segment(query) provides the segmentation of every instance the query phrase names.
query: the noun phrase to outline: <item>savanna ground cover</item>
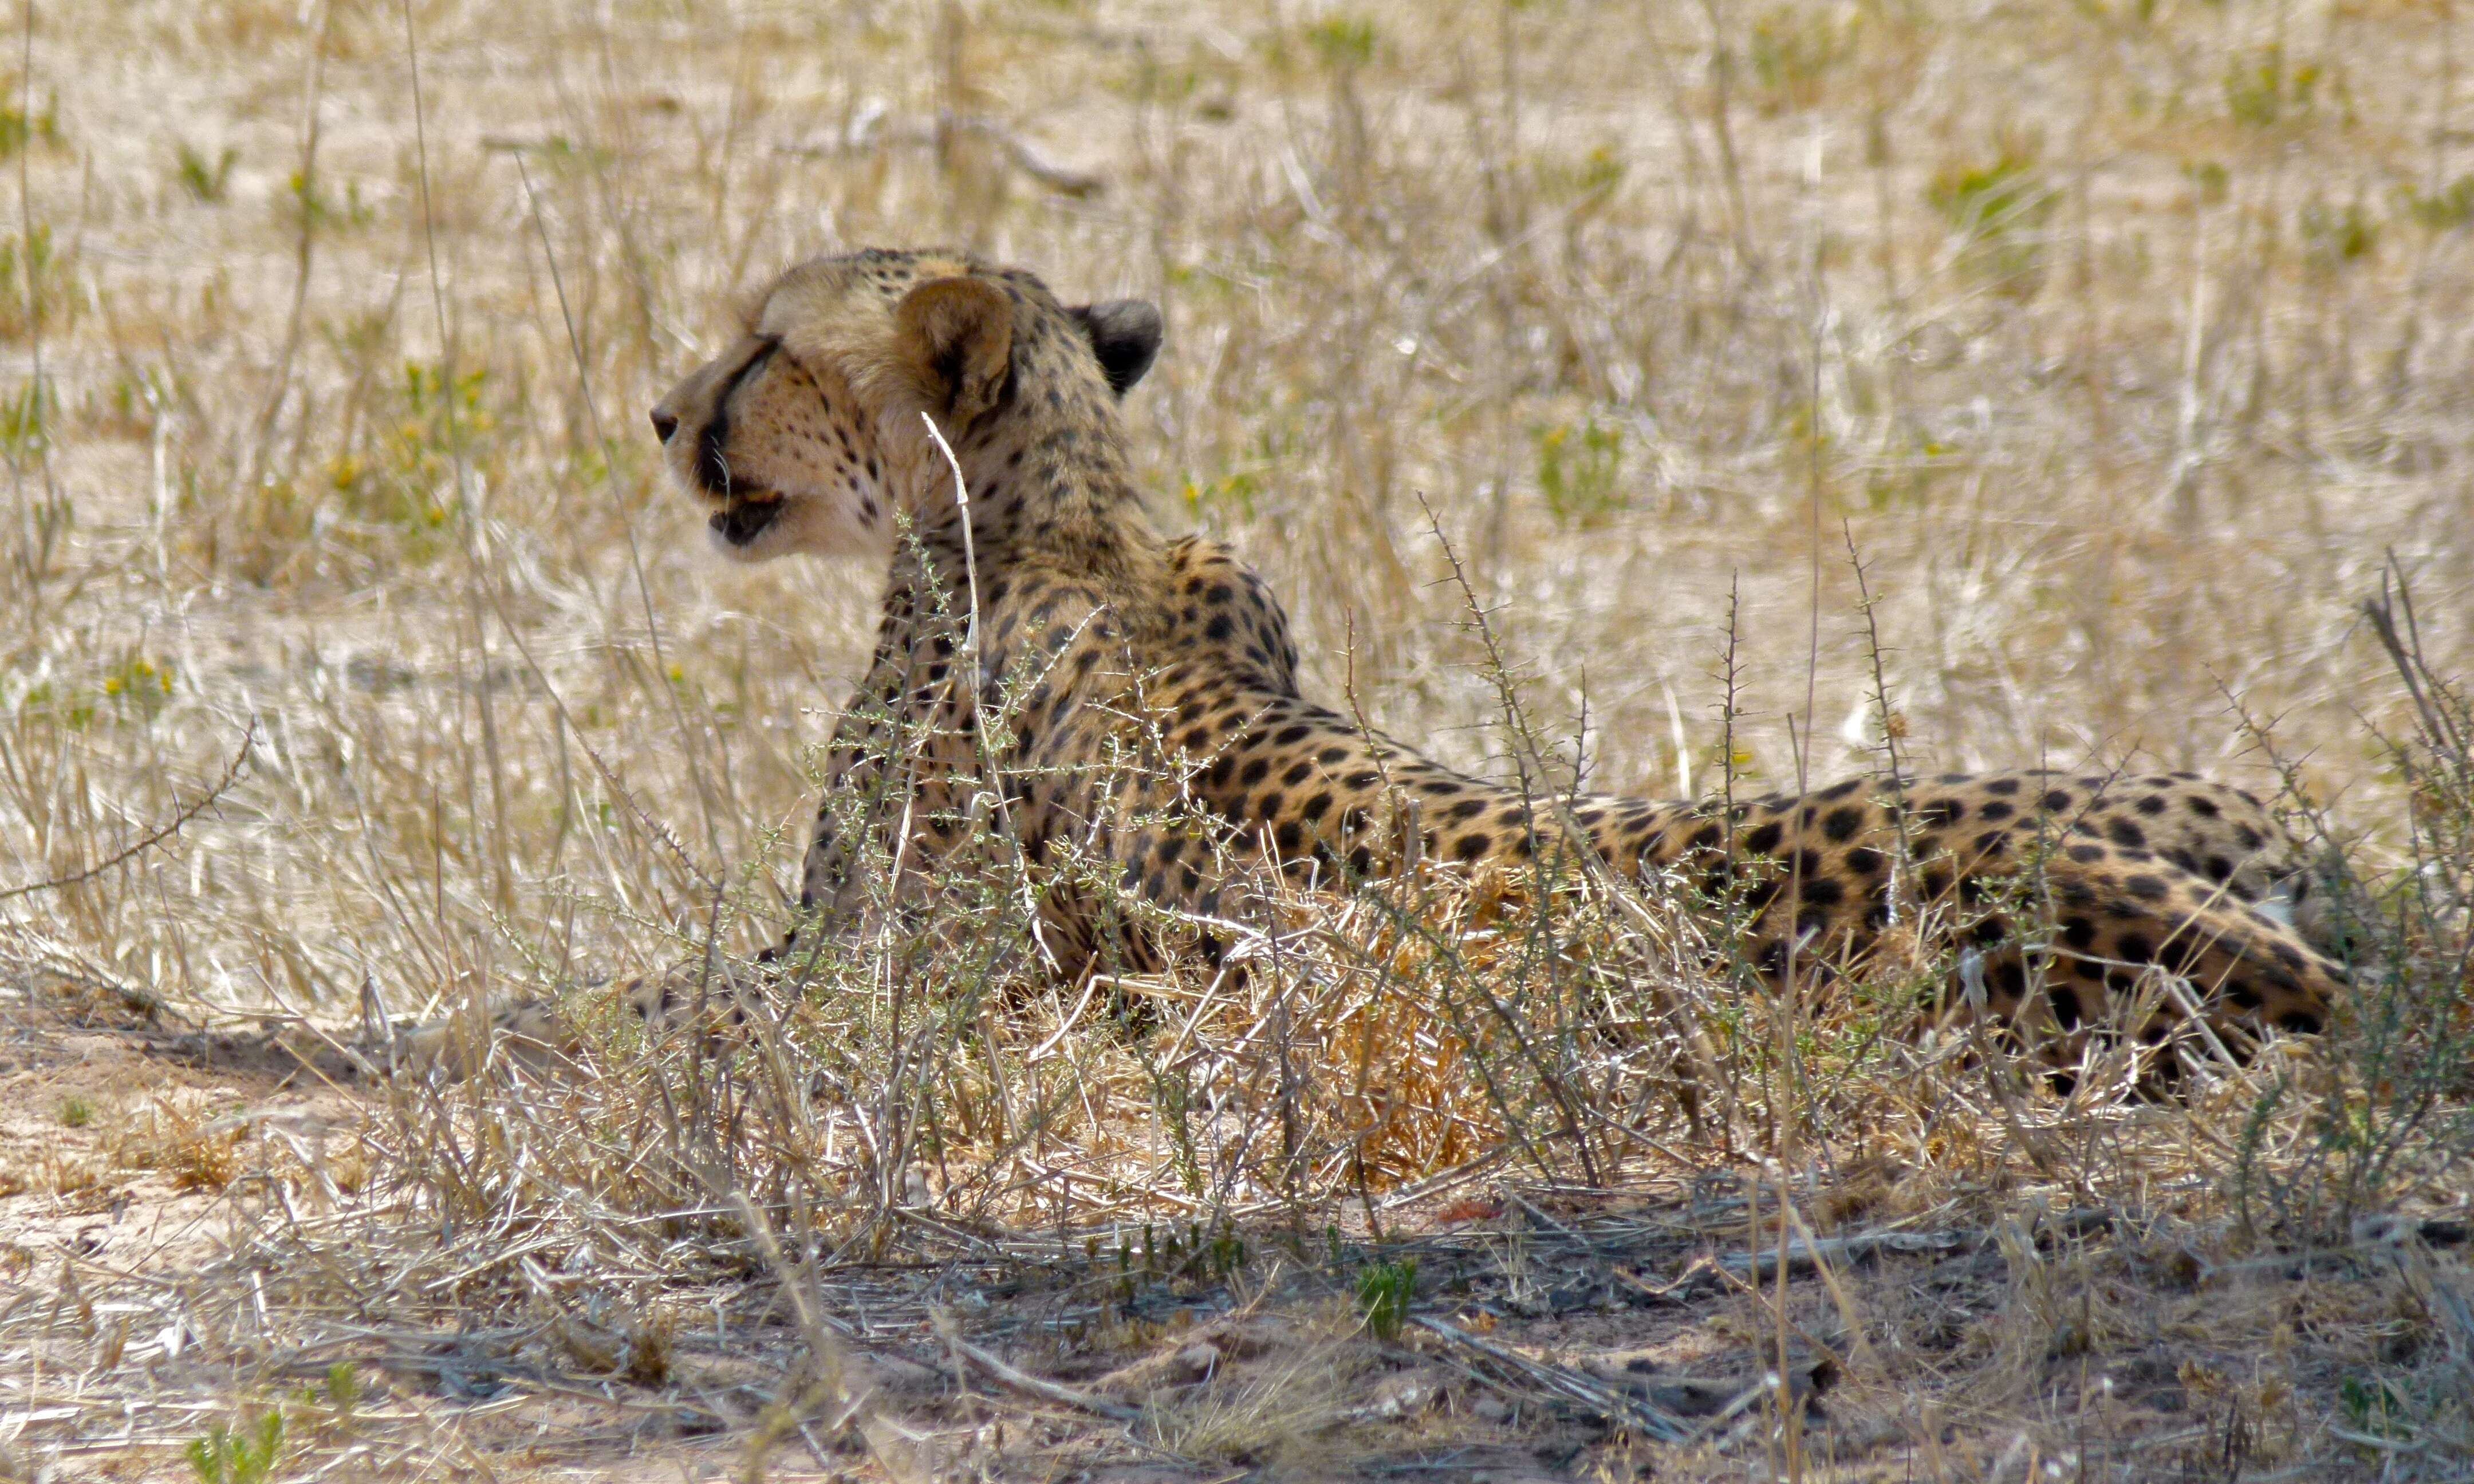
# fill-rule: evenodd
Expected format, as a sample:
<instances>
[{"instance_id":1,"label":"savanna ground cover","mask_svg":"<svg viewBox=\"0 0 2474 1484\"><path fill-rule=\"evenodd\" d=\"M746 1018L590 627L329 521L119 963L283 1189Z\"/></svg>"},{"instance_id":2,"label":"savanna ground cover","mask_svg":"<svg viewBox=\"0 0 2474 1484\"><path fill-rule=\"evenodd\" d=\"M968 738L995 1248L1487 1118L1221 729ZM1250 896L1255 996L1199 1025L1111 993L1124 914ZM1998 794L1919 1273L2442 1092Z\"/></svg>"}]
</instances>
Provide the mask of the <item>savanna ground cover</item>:
<instances>
[{"instance_id":1,"label":"savanna ground cover","mask_svg":"<svg viewBox=\"0 0 2474 1484\"><path fill-rule=\"evenodd\" d=\"M24 1477L2456 1478L2474 1451L2466 980L2474 632L2474 127L2460 8L2438 3L1526 3L511 6L206 0L13 11L0 134L0 453L7 465L0 774L0 1471ZM1477 772L1679 796L1896 769L2194 767L2280 799L2342 886L2359 997L2340 1028L2237 1063L2190 1045L2179 1096L2140 1098L2119 1052L2062 1092L1977 1036L1899 1034L1950 968L1922 953L1837 994L1776 994L1726 968L1723 922L1604 882L1548 909L1443 878L1294 909L1249 945L1248 969L1058 990L993 976L1015 906L838 946L790 991L751 992L744 957L779 933L830 714L866 657L876 574L804 562L725 567L658 470L643 410L728 330L738 296L813 251L932 240L1038 268L1066 295L1155 299L1169 341L1128 416L1159 518L1234 540L1291 605L1312 688ZM622 986L666 971L710 1015L645 1023ZM482 1034L505 1002L543 1005L528 1044Z\"/></svg>"}]
</instances>

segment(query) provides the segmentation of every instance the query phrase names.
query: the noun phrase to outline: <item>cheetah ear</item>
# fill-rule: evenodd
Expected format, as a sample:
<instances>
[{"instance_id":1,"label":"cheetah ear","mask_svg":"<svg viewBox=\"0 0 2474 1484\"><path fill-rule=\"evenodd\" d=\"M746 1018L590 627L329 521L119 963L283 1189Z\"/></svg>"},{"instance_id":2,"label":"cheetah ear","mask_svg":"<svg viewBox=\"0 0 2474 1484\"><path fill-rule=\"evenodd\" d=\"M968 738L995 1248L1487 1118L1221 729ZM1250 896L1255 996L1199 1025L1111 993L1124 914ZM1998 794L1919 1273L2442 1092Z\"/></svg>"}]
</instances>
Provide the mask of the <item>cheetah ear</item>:
<instances>
[{"instance_id":1,"label":"cheetah ear","mask_svg":"<svg viewBox=\"0 0 2474 1484\"><path fill-rule=\"evenodd\" d=\"M1111 390L1121 396L1138 383L1153 363L1162 339L1162 319L1155 305L1137 299L1116 299L1076 308L1069 311L1082 325L1091 342Z\"/></svg>"},{"instance_id":2,"label":"cheetah ear","mask_svg":"<svg viewBox=\"0 0 2474 1484\"><path fill-rule=\"evenodd\" d=\"M1004 291L983 279L958 276L931 279L912 288L895 307L902 350L929 395L957 425L967 423L999 400L1008 371L1012 335L1012 305Z\"/></svg>"}]
</instances>

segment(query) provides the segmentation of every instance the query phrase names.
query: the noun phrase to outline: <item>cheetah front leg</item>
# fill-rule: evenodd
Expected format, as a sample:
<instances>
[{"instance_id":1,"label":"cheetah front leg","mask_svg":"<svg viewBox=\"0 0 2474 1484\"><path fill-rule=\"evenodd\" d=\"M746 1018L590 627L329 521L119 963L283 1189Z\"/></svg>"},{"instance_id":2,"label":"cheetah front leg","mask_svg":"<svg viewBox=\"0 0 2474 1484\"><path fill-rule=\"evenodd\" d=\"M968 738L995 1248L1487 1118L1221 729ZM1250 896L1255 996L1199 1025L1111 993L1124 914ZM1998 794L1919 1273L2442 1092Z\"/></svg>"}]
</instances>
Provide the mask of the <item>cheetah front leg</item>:
<instances>
[{"instance_id":1,"label":"cheetah front leg","mask_svg":"<svg viewBox=\"0 0 2474 1484\"><path fill-rule=\"evenodd\" d=\"M796 919L781 942L759 955L764 962L784 962L804 944L854 929L872 910L883 912L921 898L935 865L964 831L960 797L950 782L973 765L968 707L955 706L943 680L922 690L910 687L910 665L891 659L880 661L843 714L828 751L820 802L803 865Z\"/></svg>"}]
</instances>

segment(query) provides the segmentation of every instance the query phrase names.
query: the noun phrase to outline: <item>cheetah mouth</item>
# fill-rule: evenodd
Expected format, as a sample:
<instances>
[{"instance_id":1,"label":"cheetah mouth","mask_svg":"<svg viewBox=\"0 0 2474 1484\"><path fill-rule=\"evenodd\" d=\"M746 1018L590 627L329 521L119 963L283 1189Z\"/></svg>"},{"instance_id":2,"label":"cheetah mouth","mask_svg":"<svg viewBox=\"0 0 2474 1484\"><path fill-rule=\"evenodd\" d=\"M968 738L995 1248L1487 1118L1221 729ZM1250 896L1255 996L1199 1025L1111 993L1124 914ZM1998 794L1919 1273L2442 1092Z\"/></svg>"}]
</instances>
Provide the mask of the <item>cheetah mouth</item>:
<instances>
[{"instance_id":1,"label":"cheetah mouth","mask_svg":"<svg viewBox=\"0 0 2474 1484\"><path fill-rule=\"evenodd\" d=\"M742 496L728 508L715 512L708 519L709 528L723 539L736 546L746 546L771 526L782 513L785 501L778 495Z\"/></svg>"}]
</instances>

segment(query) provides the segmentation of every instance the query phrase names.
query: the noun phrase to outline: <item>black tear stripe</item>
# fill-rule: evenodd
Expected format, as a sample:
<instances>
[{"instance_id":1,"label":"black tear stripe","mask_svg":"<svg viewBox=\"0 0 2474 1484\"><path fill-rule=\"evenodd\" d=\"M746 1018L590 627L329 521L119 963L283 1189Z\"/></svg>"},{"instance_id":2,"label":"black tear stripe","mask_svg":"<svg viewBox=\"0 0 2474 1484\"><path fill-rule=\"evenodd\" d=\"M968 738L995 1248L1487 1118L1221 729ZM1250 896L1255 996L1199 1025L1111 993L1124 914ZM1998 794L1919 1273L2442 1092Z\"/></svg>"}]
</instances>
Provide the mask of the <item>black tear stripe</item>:
<instances>
[{"instance_id":1,"label":"black tear stripe","mask_svg":"<svg viewBox=\"0 0 2474 1484\"><path fill-rule=\"evenodd\" d=\"M716 398L714 415L699 434L695 466L697 479L710 493L727 498L732 492L732 479L724 450L731 425L730 401L746 379L766 364L780 347L777 342L768 342L735 371Z\"/></svg>"}]
</instances>

